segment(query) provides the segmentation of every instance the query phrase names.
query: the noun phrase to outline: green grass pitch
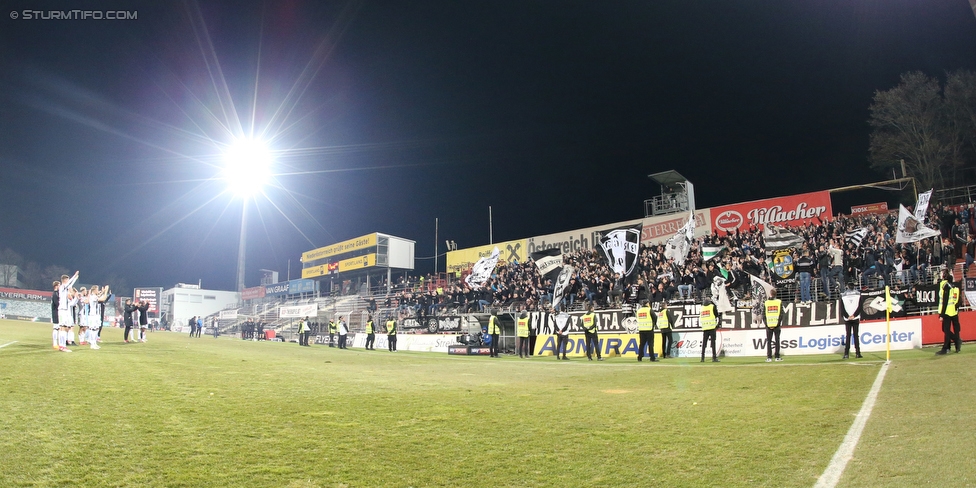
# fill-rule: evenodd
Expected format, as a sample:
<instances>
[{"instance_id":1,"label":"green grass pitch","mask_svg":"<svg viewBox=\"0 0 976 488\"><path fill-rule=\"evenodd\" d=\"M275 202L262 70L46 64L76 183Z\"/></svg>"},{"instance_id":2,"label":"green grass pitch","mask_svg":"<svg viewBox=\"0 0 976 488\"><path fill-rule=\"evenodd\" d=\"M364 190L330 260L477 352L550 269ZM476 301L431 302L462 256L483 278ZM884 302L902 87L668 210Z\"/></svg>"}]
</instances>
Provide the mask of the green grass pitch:
<instances>
[{"instance_id":1,"label":"green grass pitch","mask_svg":"<svg viewBox=\"0 0 976 488\"><path fill-rule=\"evenodd\" d=\"M16 341L0 350L0 486L295 486L813 486L848 430L883 362L883 355L869 354L861 361L843 362L838 356L788 357L784 363L765 364L761 359L726 359L720 364L674 359L656 365L615 358L605 361L464 357L424 353L302 348L295 344L240 341L229 337L191 339L182 334L153 332L146 344L124 344L120 329L105 329L101 351L77 346L70 355L52 350L49 325L0 321L0 345ZM864 433L840 486L976 486L976 355L968 344L961 354L935 358L932 349L897 353Z\"/></svg>"}]
</instances>

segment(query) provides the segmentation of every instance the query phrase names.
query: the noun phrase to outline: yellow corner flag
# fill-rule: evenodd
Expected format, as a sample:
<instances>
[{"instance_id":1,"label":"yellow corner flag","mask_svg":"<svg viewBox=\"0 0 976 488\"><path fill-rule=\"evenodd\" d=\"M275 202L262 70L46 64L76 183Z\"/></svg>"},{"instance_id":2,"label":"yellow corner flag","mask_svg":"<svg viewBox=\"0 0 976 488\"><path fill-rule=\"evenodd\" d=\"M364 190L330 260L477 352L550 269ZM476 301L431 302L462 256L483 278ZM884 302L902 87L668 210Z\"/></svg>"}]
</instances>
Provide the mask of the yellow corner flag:
<instances>
[{"instance_id":1,"label":"yellow corner flag","mask_svg":"<svg viewBox=\"0 0 976 488\"><path fill-rule=\"evenodd\" d=\"M886 335L886 361L890 362L890 347L891 341L890 320L892 309L892 300L890 292L890 287L886 285L885 288L886 320L886 326L887 330Z\"/></svg>"}]
</instances>

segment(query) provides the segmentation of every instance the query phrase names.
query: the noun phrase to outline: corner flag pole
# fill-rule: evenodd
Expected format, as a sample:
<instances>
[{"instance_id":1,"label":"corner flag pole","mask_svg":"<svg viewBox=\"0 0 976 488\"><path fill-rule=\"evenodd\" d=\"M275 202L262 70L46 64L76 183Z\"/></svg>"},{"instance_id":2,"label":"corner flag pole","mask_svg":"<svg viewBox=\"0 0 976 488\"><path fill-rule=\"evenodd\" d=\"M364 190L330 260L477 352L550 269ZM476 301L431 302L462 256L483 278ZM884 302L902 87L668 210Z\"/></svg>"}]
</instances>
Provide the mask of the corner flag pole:
<instances>
[{"instance_id":1,"label":"corner flag pole","mask_svg":"<svg viewBox=\"0 0 976 488\"><path fill-rule=\"evenodd\" d=\"M891 329L890 324L890 316L892 308L891 307L892 303L891 302L890 287L886 285L885 288L886 314L886 362L890 362Z\"/></svg>"}]
</instances>

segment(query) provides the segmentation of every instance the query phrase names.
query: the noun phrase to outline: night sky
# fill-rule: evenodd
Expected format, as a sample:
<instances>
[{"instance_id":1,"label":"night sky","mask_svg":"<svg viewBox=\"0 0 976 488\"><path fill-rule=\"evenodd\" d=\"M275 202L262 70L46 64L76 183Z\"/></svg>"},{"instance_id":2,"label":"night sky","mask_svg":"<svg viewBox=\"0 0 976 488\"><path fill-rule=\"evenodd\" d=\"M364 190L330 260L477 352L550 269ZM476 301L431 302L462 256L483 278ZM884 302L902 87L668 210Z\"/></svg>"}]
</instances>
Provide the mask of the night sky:
<instances>
[{"instance_id":1,"label":"night sky","mask_svg":"<svg viewBox=\"0 0 976 488\"><path fill-rule=\"evenodd\" d=\"M976 20L966 0L709 1L327 2L21 2L5 2L0 33L0 243L41 264L79 268L89 283L116 274L135 286L164 286L201 279L206 288L233 289L242 206L219 179L222 150L236 133L265 134L277 156L276 181L250 206L246 285L257 285L259 268L279 269L284 280L289 258L296 278L302 251L376 231L417 240L417 257L433 255L434 218L440 218L440 240L453 239L461 247L488 244L488 205L493 207L495 241L533 236L642 217L642 201L660 192L645 175L675 168L696 185L699 208L880 180L885 177L868 169L868 108L874 91L893 87L902 72L917 70L941 77L947 70L976 69ZM13 20L7 11L63 9L138 11L138 20ZM431 260L420 260L419 271L431 271Z\"/></svg>"}]
</instances>

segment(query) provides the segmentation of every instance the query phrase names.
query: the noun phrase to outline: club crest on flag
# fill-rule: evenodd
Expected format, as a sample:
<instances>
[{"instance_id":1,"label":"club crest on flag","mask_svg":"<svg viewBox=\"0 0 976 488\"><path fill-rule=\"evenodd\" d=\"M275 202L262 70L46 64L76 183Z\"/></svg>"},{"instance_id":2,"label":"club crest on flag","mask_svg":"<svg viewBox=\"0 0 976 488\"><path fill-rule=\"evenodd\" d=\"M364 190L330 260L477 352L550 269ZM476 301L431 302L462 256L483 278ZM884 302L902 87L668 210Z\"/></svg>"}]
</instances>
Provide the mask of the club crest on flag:
<instances>
[{"instance_id":1,"label":"club crest on flag","mask_svg":"<svg viewBox=\"0 0 976 488\"><path fill-rule=\"evenodd\" d=\"M773 252L772 256L773 268L773 273L781 279L791 279L794 274L794 262L792 254L792 249L781 249Z\"/></svg>"},{"instance_id":2,"label":"club crest on flag","mask_svg":"<svg viewBox=\"0 0 976 488\"><path fill-rule=\"evenodd\" d=\"M637 261L641 234L641 223L631 227L614 229L601 236L599 246L614 272L619 273L623 276L629 276L633 271Z\"/></svg>"}]
</instances>

